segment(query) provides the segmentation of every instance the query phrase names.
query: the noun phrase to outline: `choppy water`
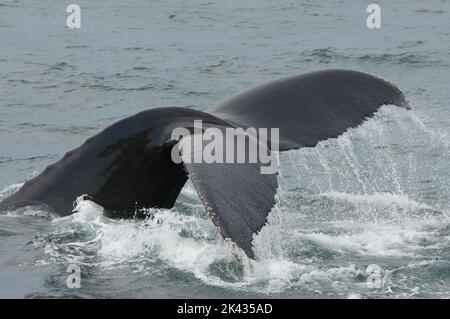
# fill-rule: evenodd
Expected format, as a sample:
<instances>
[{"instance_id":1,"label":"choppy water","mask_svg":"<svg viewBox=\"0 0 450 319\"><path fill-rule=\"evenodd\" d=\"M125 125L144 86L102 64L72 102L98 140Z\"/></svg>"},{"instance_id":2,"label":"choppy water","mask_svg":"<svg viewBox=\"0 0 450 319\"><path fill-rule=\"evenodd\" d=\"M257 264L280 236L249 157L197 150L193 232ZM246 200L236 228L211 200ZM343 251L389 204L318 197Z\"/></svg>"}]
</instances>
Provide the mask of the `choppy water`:
<instances>
[{"instance_id":1,"label":"choppy water","mask_svg":"<svg viewBox=\"0 0 450 319\"><path fill-rule=\"evenodd\" d=\"M152 217L144 221L118 221L103 217L101 208L88 201L79 202L74 216L55 219L44 212L25 210L0 216L0 297L282 297L305 298L319 297L358 298L450 297L450 154L449 150L450 1L405 1L401 3L378 1L382 9L382 29L366 29L366 4L359 1L206 1L202 0L178 1L78 1L82 8L82 29L73 31L65 28L66 4L59 1L0 1L0 190L0 199L17 190L23 182L103 128L122 118L147 108L167 106L184 106L204 110L229 95L256 84L285 75L326 68L346 68L375 73L392 81L405 91L412 107L412 113L386 106L373 120L337 139L321 143L315 148L281 154L282 171L277 206L269 217L270 222L254 240L259 261L234 262L191 187L185 186L174 210L152 210ZM67 268L70 263L80 264L82 272L81 290L66 288ZM380 285L371 286L368 269L381 269Z\"/></svg>"}]
</instances>

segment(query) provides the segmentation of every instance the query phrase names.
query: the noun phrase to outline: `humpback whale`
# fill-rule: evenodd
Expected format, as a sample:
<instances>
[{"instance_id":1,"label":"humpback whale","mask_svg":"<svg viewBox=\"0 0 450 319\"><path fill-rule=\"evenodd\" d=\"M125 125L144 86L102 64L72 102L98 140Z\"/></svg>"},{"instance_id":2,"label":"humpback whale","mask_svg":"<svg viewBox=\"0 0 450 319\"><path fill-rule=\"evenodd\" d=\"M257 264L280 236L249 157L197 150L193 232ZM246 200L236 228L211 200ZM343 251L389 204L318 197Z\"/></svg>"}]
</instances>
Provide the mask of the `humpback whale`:
<instances>
[{"instance_id":1,"label":"humpback whale","mask_svg":"<svg viewBox=\"0 0 450 319\"><path fill-rule=\"evenodd\" d=\"M217 163L175 163L171 158L171 149L179 142L171 138L172 131L180 127L191 129L195 120L201 120L204 125L221 129L232 127L253 128L268 127L279 128L279 152L306 147L313 147L320 141L337 137L349 129L356 127L375 114L380 107L387 104L409 109L408 103L404 95L396 86L381 78L362 72L347 70L323 70L279 79L249 89L227 99L204 112L188 108L173 107L149 109L115 123L89 139L79 147L65 154L61 160L49 166L38 176L26 182L20 190L0 203L0 212L28 206L39 206L62 216L73 214L73 203L77 197L86 194L91 200L104 207L107 216L119 218L134 218L139 208L172 208L185 182L190 178L212 221L225 239L240 247L248 257L255 258L252 243L253 236L265 225L268 215L275 204L275 197L278 186L276 174L260 174L260 162L235 164Z\"/></svg>"}]
</instances>

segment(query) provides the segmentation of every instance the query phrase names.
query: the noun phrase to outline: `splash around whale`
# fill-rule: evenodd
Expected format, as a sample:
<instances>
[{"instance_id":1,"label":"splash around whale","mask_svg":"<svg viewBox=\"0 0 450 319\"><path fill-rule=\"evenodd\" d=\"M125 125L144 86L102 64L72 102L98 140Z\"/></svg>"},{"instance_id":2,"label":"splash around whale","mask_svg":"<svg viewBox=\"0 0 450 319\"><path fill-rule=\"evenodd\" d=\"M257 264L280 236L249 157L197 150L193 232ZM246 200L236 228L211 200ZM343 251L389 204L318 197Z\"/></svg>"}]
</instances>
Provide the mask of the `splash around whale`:
<instances>
[{"instance_id":1,"label":"splash around whale","mask_svg":"<svg viewBox=\"0 0 450 319\"><path fill-rule=\"evenodd\" d=\"M46 168L41 174L25 183L21 189L0 203L0 211L8 211L28 206L38 206L55 214L63 216L73 214L73 202L81 195L87 194L92 201L102 206L109 217L126 218L140 217L136 213L141 208L171 208L189 177L213 222L226 241L239 248L250 258L256 258L252 245L253 236L266 224L268 214L274 206L278 186L276 173L260 174L264 164L261 160L238 162L173 161L172 154L174 147L186 142L190 136L174 138L172 132L182 127L194 137L194 121L201 121L204 129L212 128L223 132L230 128L278 128L277 150L271 149L271 143L257 144L267 154L306 147L313 147L320 141L340 136L350 128L356 127L372 116L384 105L394 105L409 109L405 96L396 86L381 78L361 72L346 70L324 70L279 79L247 90L227 99L205 112L179 107L153 108L117 122L89 139L79 147L65 154L62 159ZM182 158L198 156L198 147L183 148ZM251 155L251 147L237 143L246 156ZM224 148L225 156L234 150ZM244 136L241 141L245 141L248 136Z\"/></svg>"}]
</instances>

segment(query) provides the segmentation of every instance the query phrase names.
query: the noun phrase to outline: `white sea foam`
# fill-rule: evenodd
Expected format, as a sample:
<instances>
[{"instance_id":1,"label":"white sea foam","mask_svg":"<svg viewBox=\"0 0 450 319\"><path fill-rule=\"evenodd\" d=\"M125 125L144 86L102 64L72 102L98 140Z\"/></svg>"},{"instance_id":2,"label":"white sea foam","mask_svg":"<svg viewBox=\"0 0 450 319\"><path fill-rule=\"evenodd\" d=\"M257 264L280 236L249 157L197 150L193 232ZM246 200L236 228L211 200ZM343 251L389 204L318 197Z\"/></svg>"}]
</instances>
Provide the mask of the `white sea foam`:
<instances>
[{"instance_id":1,"label":"white sea foam","mask_svg":"<svg viewBox=\"0 0 450 319\"><path fill-rule=\"evenodd\" d=\"M150 217L145 220L113 220L103 216L103 208L88 200L79 199L76 204L74 215L53 220L58 230L70 231L77 225L94 234L87 240L47 245L47 253L52 256L68 252L60 246L70 247L72 249L91 249L102 259L97 263L101 268L121 267L131 262L135 264L161 261L168 267L191 273L206 284L237 289L253 290L265 293L278 293L300 284L313 288L325 282L331 285L343 285L347 282L352 282L364 271L354 265L324 266L319 262L305 257L297 260L288 256L288 246L296 246L300 252L308 243L314 243L319 249L350 256L401 257L413 257L424 249L438 248L449 243L438 243L438 229L450 224L447 214L422 218L406 215L401 223L393 223L389 220L368 221L364 219L337 219L329 223L319 231L307 228L300 231L289 228L289 218L278 218L278 214L290 214L282 211L272 212L269 217L269 222L255 238L254 245L258 260L243 259L243 274L232 281L220 277L210 267L217 262L233 263L233 257L205 213L186 215L175 210L159 209L149 210ZM331 199L372 206L380 206L386 209L395 205L413 210L431 208L426 205L416 202L405 195L383 194L362 195L331 192L320 195ZM141 271L149 272L153 270L142 266ZM77 260L78 256L69 256L67 260ZM327 232L330 226L339 231ZM188 191L184 191L186 196L195 196ZM199 205L198 210L204 209Z\"/></svg>"},{"instance_id":2,"label":"white sea foam","mask_svg":"<svg viewBox=\"0 0 450 319\"><path fill-rule=\"evenodd\" d=\"M97 243L97 254L103 258L102 266L111 266L141 258L157 258L165 260L169 265L199 274L207 270L208 265L217 258L227 258L227 249L215 235L216 231L209 219L204 219L194 216L183 215L176 211L160 209L150 211L151 218L142 221L136 220L113 220L103 216L103 208L88 200L79 200L76 205L74 215L57 219L54 223L63 223L68 226L67 222L79 224L92 229L95 233L95 238L86 244ZM78 245L83 243L71 243L65 245ZM184 237L183 233L188 233Z\"/></svg>"},{"instance_id":3,"label":"white sea foam","mask_svg":"<svg viewBox=\"0 0 450 319\"><path fill-rule=\"evenodd\" d=\"M68 261L75 261L84 264L77 256L57 256L81 248L90 249L94 247L96 255L101 256L101 261L97 264L102 267L120 267L129 262L141 262L161 260L169 267L192 273L199 279L208 284L239 289L257 289L251 286L260 282L265 283L265 287L257 288L263 292L277 292L282 291L298 280L301 276L318 270L311 264L296 263L283 257L263 257L255 261L244 258L244 273L240 280L232 282L224 280L212 272L210 267L214 262L222 261L229 263L236 262L209 219L195 216L184 215L174 210L153 210L150 218L143 221L129 220L112 220L103 216L103 208L88 200L78 200L75 209L75 213L70 216L55 219L53 223L57 226L58 231L71 231L77 225L94 233L93 237L85 241L72 241L59 244L50 243L46 245L46 253L54 258L63 257Z\"/></svg>"}]
</instances>

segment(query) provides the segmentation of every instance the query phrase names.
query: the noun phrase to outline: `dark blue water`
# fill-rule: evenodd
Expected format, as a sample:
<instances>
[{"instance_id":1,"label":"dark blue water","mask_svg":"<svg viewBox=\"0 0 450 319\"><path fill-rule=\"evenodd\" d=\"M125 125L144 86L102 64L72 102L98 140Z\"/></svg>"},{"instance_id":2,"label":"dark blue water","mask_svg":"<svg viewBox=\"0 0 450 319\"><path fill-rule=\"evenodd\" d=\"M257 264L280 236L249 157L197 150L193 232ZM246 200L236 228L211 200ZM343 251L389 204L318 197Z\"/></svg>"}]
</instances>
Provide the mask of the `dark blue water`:
<instances>
[{"instance_id":1,"label":"dark blue water","mask_svg":"<svg viewBox=\"0 0 450 319\"><path fill-rule=\"evenodd\" d=\"M234 262L191 186L185 187L174 209L153 211L155 218L145 221L116 221L102 216L102 209L87 201L79 202L75 216L54 219L46 213L29 209L0 216L0 297L202 297L385 298L450 297L450 270L449 159L450 1L406 1L399 3L380 0L382 29L371 30L366 27L366 3L359 1L204 1L197 0L185 1L78 1L82 9L82 28L70 30L65 27L67 4L59 1L0 1L0 190L0 199L15 191L25 181L94 134L118 120L142 110L155 107L180 106L203 110L244 88L286 75L327 68L348 68L377 74L397 84L406 94L414 110L410 113L387 105L374 119L336 139L319 144L316 148L289 152L281 155L281 174L277 205L270 215L270 222L254 240L258 261ZM67 268L71 263L81 266L81 289L71 289L66 286ZM377 269L378 285L372 285L371 269Z\"/></svg>"}]
</instances>

